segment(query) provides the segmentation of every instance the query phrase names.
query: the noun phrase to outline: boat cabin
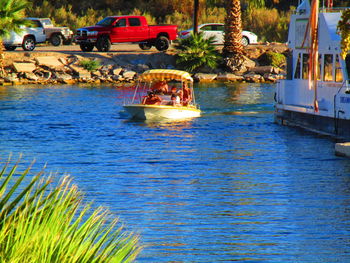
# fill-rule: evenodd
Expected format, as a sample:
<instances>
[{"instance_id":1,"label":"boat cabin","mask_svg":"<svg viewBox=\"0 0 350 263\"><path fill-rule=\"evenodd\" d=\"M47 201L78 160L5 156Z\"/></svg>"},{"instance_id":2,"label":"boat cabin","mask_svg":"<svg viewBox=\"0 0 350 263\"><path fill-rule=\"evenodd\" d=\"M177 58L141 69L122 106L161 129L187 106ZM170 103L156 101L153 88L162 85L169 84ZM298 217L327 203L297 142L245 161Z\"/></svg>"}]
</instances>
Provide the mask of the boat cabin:
<instances>
[{"instance_id":1,"label":"boat cabin","mask_svg":"<svg viewBox=\"0 0 350 263\"><path fill-rule=\"evenodd\" d=\"M341 10L335 9L321 8L319 12L318 51L319 55L318 62L318 74L317 79L320 81L342 83L346 80L349 80L350 72L350 56L348 55L345 60L342 60L340 55L341 49L340 44L341 38L337 31L337 25L341 15ZM310 13L310 6L309 1L303 1L298 7L295 14L291 16L288 39L288 46L292 49L293 55L288 62L287 79L301 79L308 80L309 63L309 37L305 32L308 28L308 24Z\"/></svg>"}]
</instances>

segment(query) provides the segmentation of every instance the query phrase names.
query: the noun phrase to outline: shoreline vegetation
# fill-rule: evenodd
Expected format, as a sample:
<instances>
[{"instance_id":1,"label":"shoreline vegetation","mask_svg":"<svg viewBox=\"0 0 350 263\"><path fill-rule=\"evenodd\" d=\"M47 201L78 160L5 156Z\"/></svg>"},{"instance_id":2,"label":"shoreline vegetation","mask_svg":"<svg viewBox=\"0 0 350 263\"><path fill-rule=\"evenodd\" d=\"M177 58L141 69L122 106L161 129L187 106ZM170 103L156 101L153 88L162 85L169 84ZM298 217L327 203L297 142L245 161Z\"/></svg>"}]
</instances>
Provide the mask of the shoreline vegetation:
<instances>
[{"instance_id":1,"label":"shoreline vegetation","mask_svg":"<svg viewBox=\"0 0 350 263\"><path fill-rule=\"evenodd\" d=\"M103 83L120 84L133 84L137 79L138 75L149 69L161 68L176 69L175 54L171 49L166 52L157 52L147 53L143 52L127 53L120 54L116 53L90 52L75 52L66 53L50 51L51 52L5 52L5 67L6 75L0 78L0 85L17 85L40 84L46 85L55 84L73 84L84 83L99 84ZM245 65L245 70L234 74L226 72L218 67L217 69L202 68L191 74L196 82L245 82L260 83L264 82L273 83L280 79L285 78L285 59L288 54L288 49L286 45L281 43L264 43L266 44L251 45L245 48L245 55L248 59ZM272 57L277 56L281 60L276 63Z\"/></svg>"}]
</instances>

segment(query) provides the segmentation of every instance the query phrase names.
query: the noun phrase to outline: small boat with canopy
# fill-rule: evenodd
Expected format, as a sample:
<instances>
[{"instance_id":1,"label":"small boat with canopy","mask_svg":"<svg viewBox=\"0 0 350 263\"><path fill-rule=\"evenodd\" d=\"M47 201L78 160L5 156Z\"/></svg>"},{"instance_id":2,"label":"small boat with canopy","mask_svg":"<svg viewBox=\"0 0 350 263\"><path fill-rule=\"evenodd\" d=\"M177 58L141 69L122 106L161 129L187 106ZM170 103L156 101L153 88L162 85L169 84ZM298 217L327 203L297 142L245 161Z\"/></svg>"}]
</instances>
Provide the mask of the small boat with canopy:
<instances>
[{"instance_id":1,"label":"small boat with canopy","mask_svg":"<svg viewBox=\"0 0 350 263\"><path fill-rule=\"evenodd\" d=\"M198 105L196 103L193 88L193 80L190 74L187 72L179 70L159 69L147 70L139 76L137 84L131 100L123 106L125 110L129 115L133 119L147 120L152 119L184 119L188 118L199 117L201 112ZM166 91L158 92L155 88L156 85L161 82L166 83L167 86ZM157 100L153 103L151 98L148 104L148 97L157 97ZM185 94L190 94L190 99L186 103ZM178 101L172 101L175 93ZM173 95L169 89L176 91Z\"/></svg>"}]
</instances>

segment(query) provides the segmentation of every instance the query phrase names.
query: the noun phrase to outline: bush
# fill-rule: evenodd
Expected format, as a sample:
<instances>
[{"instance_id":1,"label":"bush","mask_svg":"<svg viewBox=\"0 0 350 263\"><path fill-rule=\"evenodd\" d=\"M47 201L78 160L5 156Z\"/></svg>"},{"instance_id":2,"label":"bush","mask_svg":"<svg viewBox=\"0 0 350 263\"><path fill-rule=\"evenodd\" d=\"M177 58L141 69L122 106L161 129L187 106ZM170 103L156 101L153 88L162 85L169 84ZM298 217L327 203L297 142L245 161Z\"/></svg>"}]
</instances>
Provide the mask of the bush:
<instances>
[{"instance_id":1,"label":"bush","mask_svg":"<svg viewBox=\"0 0 350 263\"><path fill-rule=\"evenodd\" d=\"M270 65L275 67L279 67L285 63L286 63L286 57L282 54L270 51L267 51L258 58L258 61L260 65Z\"/></svg>"},{"instance_id":2,"label":"bush","mask_svg":"<svg viewBox=\"0 0 350 263\"><path fill-rule=\"evenodd\" d=\"M20 174L17 173L18 163L9 169L9 162L0 171L0 262L26 262L30 263L43 262L59 263L78 262L84 263L93 262L131 262L139 252L138 238L122 232L122 227L116 228L118 221L110 216L109 212L101 208L91 211L91 204L83 204L83 195L71 182L70 177L65 177L57 185L53 185L54 177L42 178L42 172L29 177L30 167Z\"/></svg>"},{"instance_id":3,"label":"bush","mask_svg":"<svg viewBox=\"0 0 350 263\"><path fill-rule=\"evenodd\" d=\"M244 30L248 30L253 32L257 34L259 41L280 42L286 42L288 35L288 28L290 17L290 13L280 12L276 9L259 8L261 9L256 9L248 10L242 14L242 18L243 26Z\"/></svg>"},{"instance_id":4,"label":"bush","mask_svg":"<svg viewBox=\"0 0 350 263\"><path fill-rule=\"evenodd\" d=\"M96 70L100 68L101 66L100 62L98 60L94 60L86 59L87 60L82 60L80 61L80 65L85 69L91 72Z\"/></svg>"},{"instance_id":5,"label":"bush","mask_svg":"<svg viewBox=\"0 0 350 263\"><path fill-rule=\"evenodd\" d=\"M177 51L176 58L176 62L177 66L186 70L192 72L202 67L208 67L212 69L217 67L220 56L219 55L214 44L214 36L207 39L204 39L202 34L193 34L188 38L184 39L180 39L177 45L174 46Z\"/></svg>"}]
</instances>

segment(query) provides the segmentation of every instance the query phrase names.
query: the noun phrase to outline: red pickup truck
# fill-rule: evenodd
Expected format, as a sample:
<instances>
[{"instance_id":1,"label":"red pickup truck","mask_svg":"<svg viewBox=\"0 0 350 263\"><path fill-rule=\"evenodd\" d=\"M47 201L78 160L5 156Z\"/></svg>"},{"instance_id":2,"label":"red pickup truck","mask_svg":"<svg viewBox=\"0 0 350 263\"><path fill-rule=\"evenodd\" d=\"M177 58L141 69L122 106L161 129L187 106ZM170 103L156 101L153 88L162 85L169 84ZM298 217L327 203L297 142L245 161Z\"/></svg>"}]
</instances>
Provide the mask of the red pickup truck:
<instances>
[{"instance_id":1,"label":"red pickup truck","mask_svg":"<svg viewBox=\"0 0 350 263\"><path fill-rule=\"evenodd\" d=\"M177 39L177 25L148 25L145 16L136 16L130 15L128 16L110 16L103 19L94 26L84 27L77 30L75 38L76 43L80 44L81 51L92 51L95 46L101 52L105 52L110 50L111 44L118 43L123 43L127 42L138 43L142 50L148 50L154 45L158 51L163 51L168 49L170 45L170 41Z\"/></svg>"}]
</instances>

